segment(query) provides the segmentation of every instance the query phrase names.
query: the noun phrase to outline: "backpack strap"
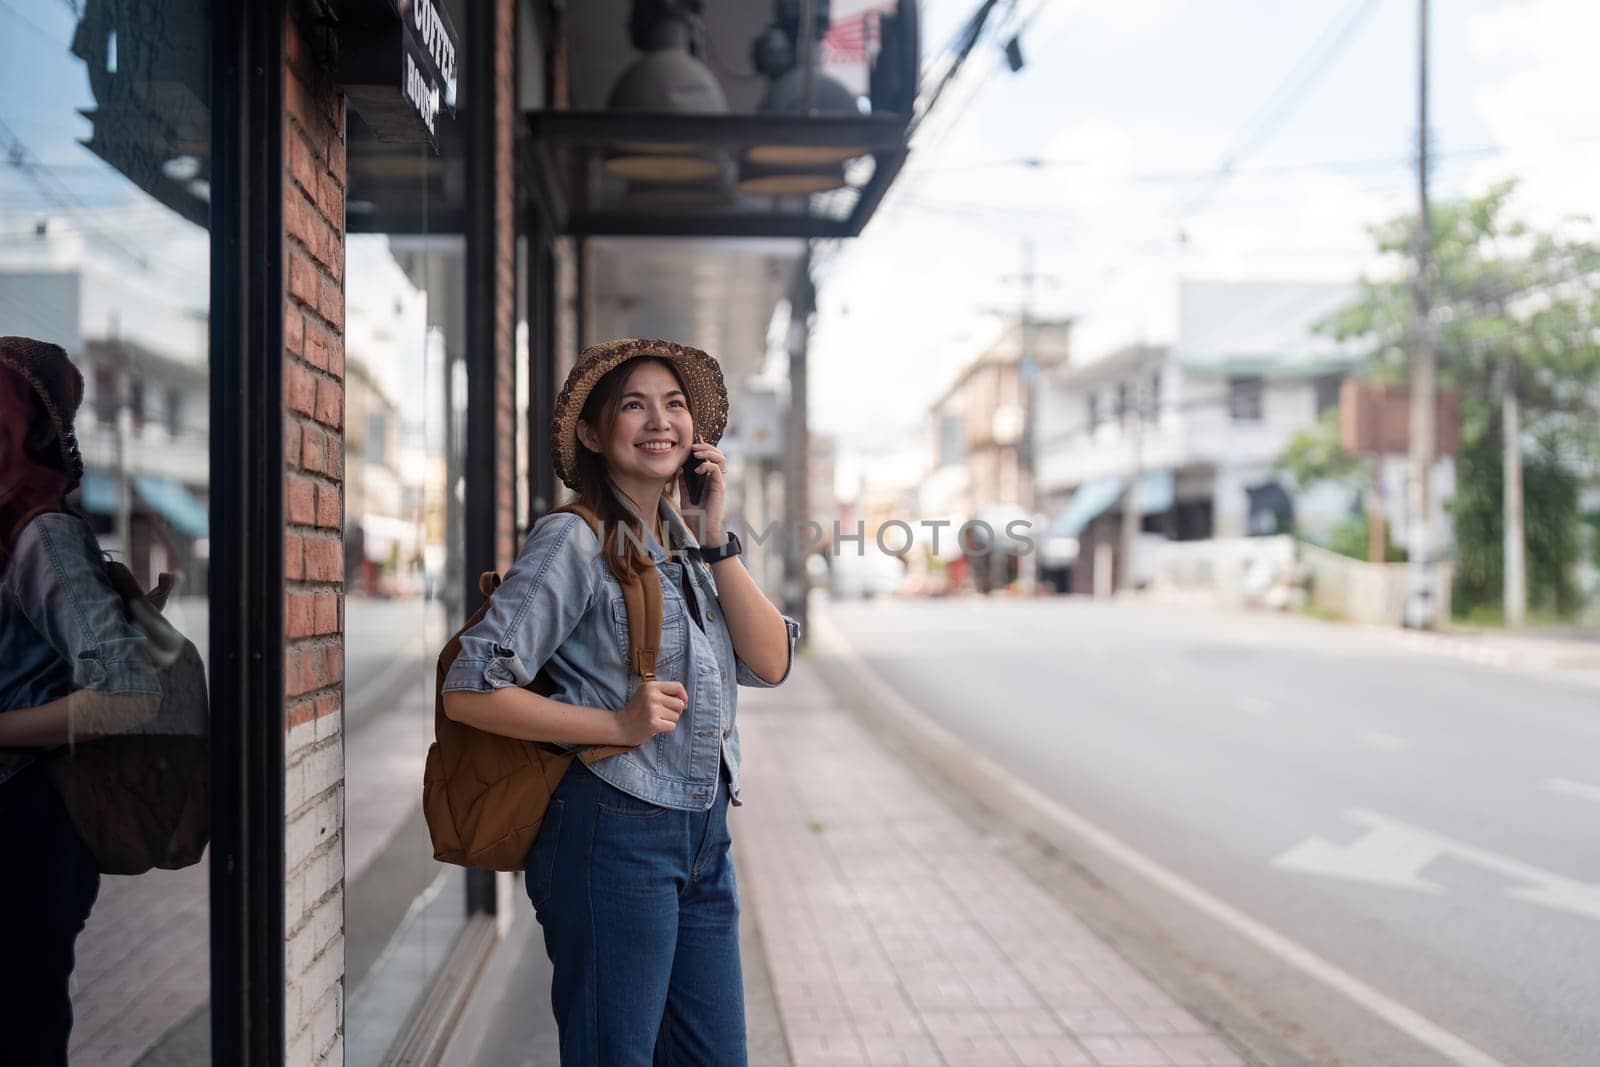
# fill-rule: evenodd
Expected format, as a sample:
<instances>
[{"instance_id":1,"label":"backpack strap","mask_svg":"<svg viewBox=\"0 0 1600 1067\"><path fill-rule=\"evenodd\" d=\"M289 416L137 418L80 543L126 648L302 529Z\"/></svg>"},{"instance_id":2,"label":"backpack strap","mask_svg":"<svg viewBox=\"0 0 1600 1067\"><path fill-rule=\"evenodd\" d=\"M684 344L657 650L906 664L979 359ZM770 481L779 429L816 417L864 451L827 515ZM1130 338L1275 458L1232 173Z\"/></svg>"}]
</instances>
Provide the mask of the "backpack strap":
<instances>
[{"instance_id":1,"label":"backpack strap","mask_svg":"<svg viewBox=\"0 0 1600 1067\"><path fill-rule=\"evenodd\" d=\"M658 571L653 562L646 557L646 566L638 573L628 576L619 573L613 557L606 554L608 567L621 585L627 612L630 652L630 666L643 680L654 680L664 611L661 584ZM581 504L573 503L554 509L552 513L573 513L583 518L603 543L604 537L599 518Z\"/></svg>"},{"instance_id":2,"label":"backpack strap","mask_svg":"<svg viewBox=\"0 0 1600 1067\"><path fill-rule=\"evenodd\" d=\"M653 562L647 558L645 568L631 577L619 574L611 555L606 555L608 566L621 585L626 608L632 668L645 681L654 680L663 614L663 597L659 573ZM597 746L578 750L578 756L586 766L601 760L630 750L630 746ZM552 513L566 512L576 514L584 519L604 545L604 535L599 518L581 504L573 503L554 509Z\"/></svg>"}]
</instances>

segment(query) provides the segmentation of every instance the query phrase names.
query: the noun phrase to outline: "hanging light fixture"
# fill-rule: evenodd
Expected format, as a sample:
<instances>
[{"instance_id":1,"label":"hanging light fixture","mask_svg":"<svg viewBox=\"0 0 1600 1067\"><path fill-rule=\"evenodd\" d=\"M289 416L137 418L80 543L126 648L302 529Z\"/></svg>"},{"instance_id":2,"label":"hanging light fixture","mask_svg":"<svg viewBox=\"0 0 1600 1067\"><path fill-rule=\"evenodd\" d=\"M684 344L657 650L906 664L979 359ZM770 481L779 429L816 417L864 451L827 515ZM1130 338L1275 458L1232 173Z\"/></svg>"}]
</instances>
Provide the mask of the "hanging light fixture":
<instances>
[{"instance_id":1,"label":"hanging light fixture","mask_svg":"<svg viewBox=\"0 0 1600 1067\"><path fill-rule=\"evenodd\" d=\"M634 0L629 26L630 38L642 55L617 80L608 99L608 110L685 114L725 114L729 111L724 91L713 73L694 54L694 24L703 10L704 0ZM731 165L723 152L668 143L629 142L616 144L602 163L607 173L630 182L683 185L724 181Z\"/></svg>"},{"instance_id":2,"label":"hanging light fixture","mask_svg":"<svg viewBox=\"0 0 1600 1067\"><path fill-rule=\"evenodd\" d=\"M857 96L838 80L820 70L820 49L816 46L826 34L830 23L829 0L813 0L809 5L797 0L777 0L775 21L752 42L752 62L770 81L758 108L762 114L862 114ZM843 162L866 153L862 147L765 144L748 148L741 163L738 190L745 196L795 197L830 191L847 185ZM811 7L815 15L811 26L802 26L804 8Z\"/></svg>"}]
</instances>

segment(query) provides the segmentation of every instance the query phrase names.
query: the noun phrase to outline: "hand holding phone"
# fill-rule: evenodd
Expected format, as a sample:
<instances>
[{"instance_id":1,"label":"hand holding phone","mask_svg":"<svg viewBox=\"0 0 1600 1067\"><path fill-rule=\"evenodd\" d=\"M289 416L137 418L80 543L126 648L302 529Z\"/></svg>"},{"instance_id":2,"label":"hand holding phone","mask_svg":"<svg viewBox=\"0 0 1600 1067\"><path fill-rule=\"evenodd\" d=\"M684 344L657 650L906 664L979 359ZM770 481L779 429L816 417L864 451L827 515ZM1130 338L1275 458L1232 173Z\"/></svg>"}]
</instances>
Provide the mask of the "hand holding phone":
<instances>
[{"instance_id":1,"label":"hand holding phone","mask_svg":"<svg viewBox=\"0 0 1600 1067\"><path fill-rule=\"evenodd\" d=\"M702 503L709 475L696 471L702 461L691 452L691 457L680 471L685 499L689 505L697 507ZM700 443L700 437L697 433L694 439L696 443Z\"/></svg>"}]
</instances>

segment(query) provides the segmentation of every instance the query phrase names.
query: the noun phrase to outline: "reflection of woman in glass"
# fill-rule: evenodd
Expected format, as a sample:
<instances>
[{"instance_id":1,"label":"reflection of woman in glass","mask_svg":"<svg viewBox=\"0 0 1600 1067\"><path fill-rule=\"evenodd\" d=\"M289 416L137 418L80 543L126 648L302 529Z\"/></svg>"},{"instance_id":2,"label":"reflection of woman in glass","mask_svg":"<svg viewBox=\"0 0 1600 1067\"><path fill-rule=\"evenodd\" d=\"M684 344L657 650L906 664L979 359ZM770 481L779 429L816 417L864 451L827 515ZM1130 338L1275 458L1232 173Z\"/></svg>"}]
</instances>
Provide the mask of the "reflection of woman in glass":
<instances>
[{"instance_id":1,"label":"reflection of woman in glass","mask_svg":"<svg viewBox=\"0 0 1600 1067\"><path fill-rule=\"evenodd\" d=\"M146 637L127 620L90 527L64 503L84 473L71 424L84 392L82 378L60 347L24 338L0 337L0 873L0 1061L22 1064L64 1064L72 1017L68 983L74 964L74 944L98 893L99 873L48 779L44 759L72 758L50 750L119 730L155 714L162 690Z\"/></svg>"},{"instance_id":2,"label":"reflection of woman in glass","mask_svg":"<svg viewBox=\"0 0 1600 1067\"><path fill-rule=\"evenodd\" d=\"M589 765L575 759L556 792L526 864L527 885L553 965L552 1002L559 1026L562 1064L744 1064L746 1056L736 897L728 807L741 801L736 685L777 686L787 675L799 626L776 611L737 558L738 539L724 529L725 459L715 446L727 421L727 398L719 365L704 352L667 342L623 340L587 348L558 397L551 433L557 473L603 523L603 542L580 517L559 512L539 520L480 624L467 631L444 686L447 715L502 735L566 744L626 747ZM615 569L637 573L648 555L660 574L663 618L653 679L646 679L630 659L626 607ZM524 688L543 667L556 683L550 699ZM675 486L693 509L680 512L669 495ZM705 477L697 503L689 487L693 473Z\"/></svg>"}]
</instances>

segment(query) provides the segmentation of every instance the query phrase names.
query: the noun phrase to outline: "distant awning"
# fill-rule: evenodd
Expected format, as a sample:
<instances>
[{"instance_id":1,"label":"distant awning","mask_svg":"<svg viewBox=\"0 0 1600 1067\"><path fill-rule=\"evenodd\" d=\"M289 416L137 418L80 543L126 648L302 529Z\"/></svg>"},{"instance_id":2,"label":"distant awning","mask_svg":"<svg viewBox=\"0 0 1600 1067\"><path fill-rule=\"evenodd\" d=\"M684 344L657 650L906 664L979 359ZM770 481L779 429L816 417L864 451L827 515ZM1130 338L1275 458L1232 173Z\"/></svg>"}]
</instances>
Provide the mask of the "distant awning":
<instances>
[{"instance_id":1,"label":"distant awning","mask_svg":"<svg viewBox=\"0 0 1600 1067\"><path fill-rule=\"evenodd\" d=\"M95 470L86 470L80 484L80 500L83 510L91 514L112 515L116 513L118 506L117 484L114 478L106 472Z\"/></svg>"},{"instance_id":2,"label":"distant awning","mask_svg":"<svg viewBox=\"0 0 1600 1067\"><path fill-rule=\"evenodd\" d=\"M1128 479L1120 475L1103 475L1084 483L1074 494L1063 509L1047 526L1046 535L1058 537L1075 537L1088 525L1120 500L1128 484ZM1142 472L1136 487L1139 510L1144 515L1159 514L1172 508L1174 500L1174 473L1171 469Z\"/></svg>"},{"instance_id":3,"label":"distant awning","mask_svg":"<svg viewBox=\"0 0 1600 1067\"><path fill-rule=\"evenodd\" d=\"M1085 483L1077 489L1063 510L1047 526L1046 533L1051 536L1075 537L1092 521L1107 510L1121 495L1126 485L1126 479L1118 475L1103 475Z\"/></svg>"},{"instance_id":4,"label":"distant awning","mask_svg":"<svg viewBox=\"0 0 1600 1067\"><path fill-rule=\"evenodd\" d=\"M1147 471L1142 474L1137 487L1139 511L1143 514L1158 514L1169 510L1173 507L1175 478L1173 470L1162 470Z\"/></svg>"},{"instance_id":5,"label":"distant awning","mask_svg":"<svg viewBox=\"0 0 1600 1067\"><path fill-rule=\"evenodd\" d=\"M199 500L177 480L163 476L134 475L133 484L138 496L146 505L179 531L192 538L206 538L209 532L209 515L207 505Z\"/></svg>"}]
</instances>

